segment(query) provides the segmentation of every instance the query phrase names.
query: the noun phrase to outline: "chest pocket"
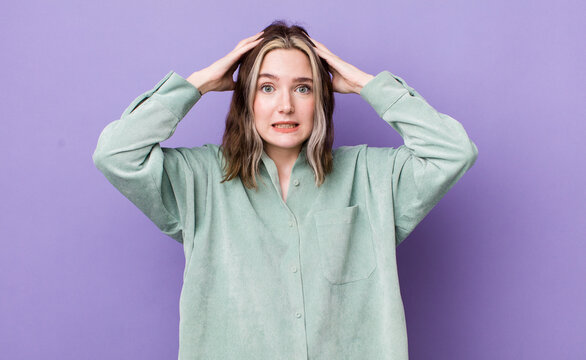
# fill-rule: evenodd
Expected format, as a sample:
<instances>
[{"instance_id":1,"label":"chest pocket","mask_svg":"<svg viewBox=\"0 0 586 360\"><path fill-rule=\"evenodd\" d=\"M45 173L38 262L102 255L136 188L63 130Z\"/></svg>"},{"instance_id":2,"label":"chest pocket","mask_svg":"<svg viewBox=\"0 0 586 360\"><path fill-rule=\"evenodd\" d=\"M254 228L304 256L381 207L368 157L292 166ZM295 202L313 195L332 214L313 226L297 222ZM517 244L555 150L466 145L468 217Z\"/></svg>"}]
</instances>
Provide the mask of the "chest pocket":
<instances>
[{"instance_id":1,"label":"chest pocket","mask_svg":"<svg viewBox=\"0 0 586 360\"><path fill-rule=\"evenodd\" d=\"M315 217L322 270L328 281L333 284L341 284L364 279L369 277L376 267L376 261L370 224L367 214L357 205L349 207L322 210L315 213Z\"/></svg>"}]
</instances>

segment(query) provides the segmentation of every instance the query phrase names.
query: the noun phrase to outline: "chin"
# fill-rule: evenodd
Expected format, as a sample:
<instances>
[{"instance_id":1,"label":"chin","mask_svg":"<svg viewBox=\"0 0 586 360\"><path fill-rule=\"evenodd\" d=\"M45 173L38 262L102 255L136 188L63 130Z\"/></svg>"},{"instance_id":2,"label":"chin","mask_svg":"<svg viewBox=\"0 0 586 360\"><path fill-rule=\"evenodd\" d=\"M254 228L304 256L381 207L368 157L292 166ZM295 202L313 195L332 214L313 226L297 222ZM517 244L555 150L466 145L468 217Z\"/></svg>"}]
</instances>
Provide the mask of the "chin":
<instances>
[{"instance_id":1,"label":"chin","mask_svg":"<svg viewBox=\"0 0 586 360\"><path fill-rule=\"evenodd\" d=\"M290 150L300 149L305 142L305 139L304 141L294 142L281 142L277 141L273 142L267 142L266 140L262 142L265 147L268 146L274 148Z\"/></svg>"}]
</instances>

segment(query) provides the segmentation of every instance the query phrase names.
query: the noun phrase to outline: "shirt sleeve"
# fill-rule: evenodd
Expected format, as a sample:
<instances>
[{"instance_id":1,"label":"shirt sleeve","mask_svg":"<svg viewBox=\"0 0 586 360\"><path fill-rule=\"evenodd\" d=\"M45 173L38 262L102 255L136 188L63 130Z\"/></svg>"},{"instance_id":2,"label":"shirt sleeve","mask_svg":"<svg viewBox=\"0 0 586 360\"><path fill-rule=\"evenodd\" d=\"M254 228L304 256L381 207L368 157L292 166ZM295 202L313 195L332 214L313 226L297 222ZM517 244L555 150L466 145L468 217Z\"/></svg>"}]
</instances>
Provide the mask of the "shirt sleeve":
<instances>
[{"instance_id":1,"label":"shirt sleeve","mask_svg":"<svg viewBox=\"0 0 586 360\"><path fill-rule=\"evenodd\" d=\"M476 161L478 154L478 148L469 138L462 125L450 116L438 112L416 91L401 78L387 71L383 71L364 86L360 94L375 110L379 116L395 129L404 140L404 144L396 148L373 148L367 157L371 157L371 162L380 167L383 163L391 173L390 177L396 238L396 245L400 244L448 191Z\"/></svg>"},{"instance_id":2,"label":"shirt sleeve","mask_svg":"<svg viewBox=\"0 0 586 360\"><path fill-rule=\"evenodd\" d=\"M190 183L193 179L193 169L181 148L161 148L159 143L171 137L180 121L200 98L201 94L197 88L171 70L155 87L139 96L128 106L119 119L108 124L101 133L93 157L94 164L117 189L133 203L167 235L182 243L182 218L188 211L187 206L191 206L186 200L193 196L193 187Z\"/></svg>"}]
</instances>

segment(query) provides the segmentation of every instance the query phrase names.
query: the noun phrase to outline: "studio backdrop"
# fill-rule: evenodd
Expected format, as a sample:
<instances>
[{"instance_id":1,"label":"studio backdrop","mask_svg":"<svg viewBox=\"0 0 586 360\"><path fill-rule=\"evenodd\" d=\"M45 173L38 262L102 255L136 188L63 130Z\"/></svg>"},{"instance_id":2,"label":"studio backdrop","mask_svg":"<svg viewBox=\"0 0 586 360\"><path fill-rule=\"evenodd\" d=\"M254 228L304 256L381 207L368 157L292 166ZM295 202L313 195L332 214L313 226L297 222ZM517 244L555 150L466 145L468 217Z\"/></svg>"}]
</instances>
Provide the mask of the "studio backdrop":
<instances>
[{"instance_id":1,"label":"studio backdrop","mask_svg":"<svg viewBox=\"0 0 586 360\"><path fill-rule=\"evenodd\" d=\"M480 151L474 166L396 249L411 359L586 359L586 300L584 160L586 57L583 1L372 1L350 2L328 1L269 2L263 1L25 1L0 4L1 49L0 154L0 359L172 359L177 357L180 291L185 260L181 245L163 233L96 170L92 157L101 129L117 118L137 96L149 90L171 70L184 77L206 67L232 50L239 40L256 33L278 18L301 26L343 60L372 75L386 70L403 78L437 110L459 120ZM335 145L399 146L403 139L357 94L335 94ZM167 147L189 147L220 143L232 92L207 93L178 125L174 135L160 145Z\"/></svg>"}]
</instances>

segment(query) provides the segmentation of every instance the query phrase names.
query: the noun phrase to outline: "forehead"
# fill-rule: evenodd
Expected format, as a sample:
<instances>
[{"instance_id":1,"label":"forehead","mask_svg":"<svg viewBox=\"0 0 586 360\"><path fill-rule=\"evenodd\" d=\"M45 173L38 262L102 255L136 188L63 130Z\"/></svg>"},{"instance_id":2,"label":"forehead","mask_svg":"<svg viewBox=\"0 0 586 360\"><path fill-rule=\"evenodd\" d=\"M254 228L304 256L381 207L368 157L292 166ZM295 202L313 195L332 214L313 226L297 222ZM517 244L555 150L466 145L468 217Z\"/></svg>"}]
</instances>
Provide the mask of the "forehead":
<instances>
[{"instance_id":1,"label":"forehead","mask_svg":"<svg viewBox=\"0 0 586 360\"><path fill-rule=\"evenodd\" d=\"M309 58L305 53L297 49L275 49L270 51L265 55L260 68L260 74L269 74L273 75L279 79L284 78L289 78L304 77L311 78L312 73Z\"/></svg>"}]
</instances>

